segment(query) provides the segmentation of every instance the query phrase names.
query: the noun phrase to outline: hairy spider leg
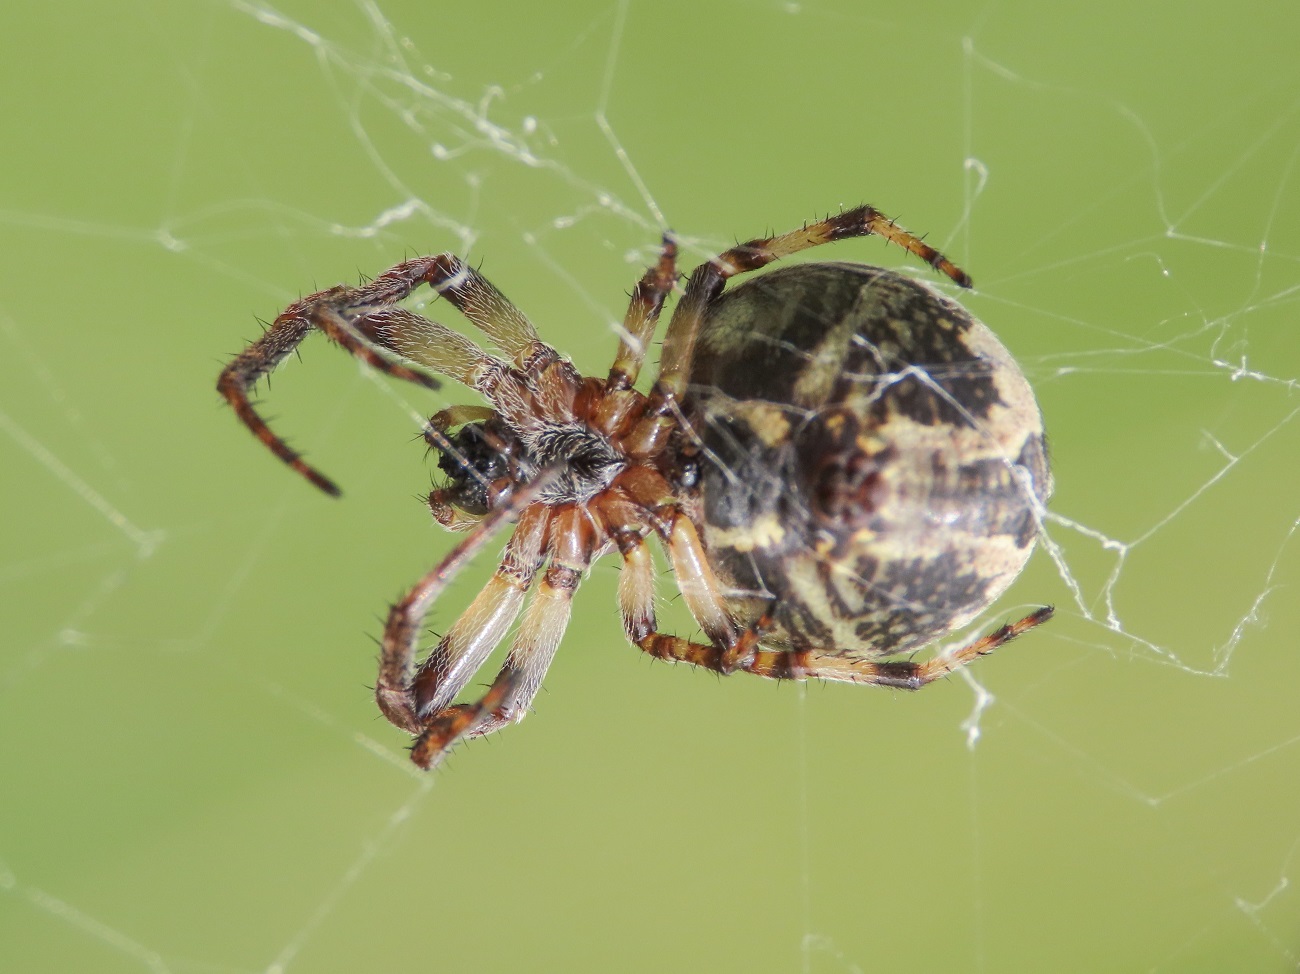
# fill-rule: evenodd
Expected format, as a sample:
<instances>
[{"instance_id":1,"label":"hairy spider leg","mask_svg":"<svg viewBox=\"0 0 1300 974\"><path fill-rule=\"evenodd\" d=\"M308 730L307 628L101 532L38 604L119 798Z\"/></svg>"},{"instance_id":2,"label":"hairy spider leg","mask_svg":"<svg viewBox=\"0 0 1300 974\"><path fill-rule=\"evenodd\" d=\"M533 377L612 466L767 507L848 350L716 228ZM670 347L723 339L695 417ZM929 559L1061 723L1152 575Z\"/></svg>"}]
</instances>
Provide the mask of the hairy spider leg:
<instances>
[{"instance_id":1,"label":"hairy spider leg","mask_svg":"<svg viewBox=\"0 0 1300 974\"><path fill-rule=\"evenodd\" d=\"M248 346L221 371L216 390L230 403L237 416L272 453L331 497L342 493L336 484L309 464L269 427L252 403L250 394L257 381L270 372L301 343L314 326L355 355L386 374L430 388L439 388L439 383L433 377L384 358L356 336L346 317L336 306L335 301L345 302L350 289L339 287L316 293L289 306L271 325L263 335Z\"/></svg>"},{"instance_id":2,"label":"hairy spider leg","mask_svg":"<svg viewBox=\"0 0 1300 974\"><path fill-rule=\"evenodd\" d=\"M390 305L405 299L424 283L452 303L468 320L487 335L494 344L521 366L535 346L545 345L528 318L492 284L453 254L445 253L439 255L414 258L395 265L359 290L364 291L377 303Z\"/></svg>"},{"instance_id":3,"label":"hairy spider leg","mask_svg":"<svg viewBox=\"0 0 1300 974\"><path fill-rule=\"evenodd\" d=\"M424 769L432 768L457 741L486 735L523 718L541 685L570 620L572 599L593 556L603 545L603 539L594 535L590 517L576 505L568 505L553 514L550 534L549 565L530 600L505 663L486 695L477 702L444 707L423 720L423 728L411 750L412 761Z\"/></svg>"},{"instance_id":4,"label":"hairy spider leg","mask_svg":"<svg viewBox=\"0 0 1300 974\"><path fill-rule=\"evenodd\" d=\"M540 339L533 325L499 290L451 253L403 261L361 287L338 286L322 290L291 304L259 339L247 346L220 374L216 389L231 405L239 418L272 453L324 492L336 497L342 493L334 482L306 462L273 431L251 403L250 394L258 379L270 372L316 327L348 352L383 373L430 388L439 388L438 379L380 355L377 347L428 366L476 388L496 360L451 329L394 306L424 283L445 297L522 368L531 360L559 358L558 353Z\"/></svg>"},{"instance_id":5,"label":"hairy spider leg","mask_svg":"<svg viewBox=\"0 0 1300 974\"><path fill-rule=\"evenodd\" d=\"M621 337L613 365L602 387L598 387L599 401L595 411L589 418L591 425L605 433L624 432L628 422L644 410L645 397L633 389L641 370L647 350L653 338L664 303L677 283L676 259L677 247L670 234L664 233L658 261L649 267L633 289L620 333Z\"/></svg>"},{"instance_id":6,"label":"hairy spider leg","mask_svg":"<svg viewBox=\"0 0 1300 974\"><path fill-rule=\"evenodd\" d=\"M753 628L737 627L727 610L721 587L693 523L684 513L668 482L658 473L643 465L630 467L616 478L612 486L625 495L637 507L651 514L650 519L666 550L680 592L693 617L711 643L721 650L720 664L723 672L731 672L751 656L756 647ZM635 588L627 594L628 599L641 592L641 582L628 582ZM627 559L628 531L624 530L620 545ZM654 634L654 639L676 639Z\"/></svg>"},{"instance_id":7,"label":"hairy spider leg","mask_svg":"<svg viewBox=\"0 0 1300 974\"><path fill-rule=\"evenodd\" d=\"M684 396L697 337L707 308L719 295L730 277L759 269L779 259L816 246L848 238L877 235L897 244L946 275L961 287L971 287L972 279L942 254L870 206L862 206L780 235L755 239L739 244L697 267L691 274L683 297L674 311L665 337L660 371L653 395L664 411Z\"/></svg>"},{"instance_id":8,"label":"hairy spider leg","mask_svg":"<svg viewBox=\"0 0 1300 974\"><path fill-rule=\"evenodd\" d=\"M383 635L375 696L380 709L391 722L413 734L420 734L426 714L443 708L466 685L514 621L522 607L525 593L541 564L547 517L546 509L531 503L541 487L537 484L521 489L510 501L492 512L401 599L390 608ZM453 577L515 516L520 522L492 579L454 623L414 675L419 636L427 612Z\"/></svg>"},{"instance_id":9,"label":"hairy spider leg","mask_svg":"<svg viewBox=\"0 0 1300 974\"><path fill-rule=\"evenodd\" d=\"M654 608L654 565L644 539L629 533L618 537L624 564L619 587L620 607L629 641L651 656L665 661L690 663L725 675L737 668L761 677L802 681L810 679L871 684L914 691L949 674L1052 618L1054 609L1049 605L1012 624L1003 626L959 650L918 663L913 661L876 661L812 650L759 648L758 644L770 620L765 616L742 633L740 641L748 649L733 666L727 647L717 642L701 643L657 632Z\"/></svg>"},{"instance_id":10,"label":"hairy spider leg","mask_svg":"<svg viewBox=\"0 0 1300 974\"><path fill-rule=\"evenodd\" d=\"M355 322L352 327L369 343L424 366L473 389L481 377L491 369L505 367L505 362L486 352L472 340L445 325L403 308L395 306L371 313Z\"/></svg>"},{"instance_id":11,"label":"hairy spider leg","mask_svg":"<svg viewBox=\"0 0 1300 974\"><path fill-rule=\"evenodd\" d=\"M606 385L607 391L618 391L629 388L636 383L649 344L653 337L662 308L677 281L676 259L677 247L670 234L664 233L658 261L649 267L633 289L621 332L621 340Z\"/></svg>"},{"instance_id":12,"label":"hairy spider leg","mask_svg":"<svg viewBox=\"0 0 1300 974\"><path fill-rule=\"evenodd\" d=\"M641 367L659 322L659 313L677 281L677 245L666 232L659 253L659 260L649 266L633 290L620 333L619 345L610 373L604 382L590 380L590 393L595 399L594 410L585 411L585 419L594 428L609 436L628 432L629 424L639 419L645 410L646 397L633 388L641 371Z\"/></svg>"},{"instance_id":13,"label":"hairy spider leg","mask_svg":"<svg viewBox=\"0 0 1300 974\"><path fill-rule=\"evenodd\" d=\"M410 749L411 760L424 770L432 769L459 738L472 735L476 729L492 720L493 715L505 710L511 697L517 692L523 675L518 671L506 666L497 676L485 695L476 702L446 708L431 717Z\"/></svg>"},{"instance_id":14,"label":"hairy spider leg","mask_svg":"<svg viewBox=\"0 0 1300 974\"><path fill-rule=\"evenodd\" d=\"M325 493L337 497L342 493L337 485L303 460L300 454L274 433L252 404L250 394L257 381L272 370L297 347L311 330L313 324L305 318L292 315L286 310L259 338L249 345L223 369L218 378L217 390L229 403L242 423L277 457Z\"/></svg>"},{"instance_id":15,"label":"hairy spider leg","mask_svg":"<svg viewBox=\"0 0 1300 974\"><path fill-rule=\"evenodd\" d=\"M933 657L921 663L909 660L875 661L811 650L759 650L744 667L748 672L769 678L802 680L811 679L870 684L914 691L994 651L1011 640L1049 620L1055 612L1053 606L1044 606L1014 623L1005 625L954 652Z\"/></svg>"},{"instance_id":16,"label":"hairy spider leg","mask_svg":"<svg viewBox=\"0 0 1300 974\"><path fill-rule=\"evenodd\" d=\"M723 640L702 643L658 631L654 602L655 570L652 556L644 534L626 529L615 537L624 562L619 582L620 611L628 640L644 652L661 660L699 665L723 674L732 673L737 667L747 669L758 650L758 644L770 620L765 616L732 637L730 646ZM683 585L683 575L677 575L678 585Z\"/></svg>"}]
</instances>

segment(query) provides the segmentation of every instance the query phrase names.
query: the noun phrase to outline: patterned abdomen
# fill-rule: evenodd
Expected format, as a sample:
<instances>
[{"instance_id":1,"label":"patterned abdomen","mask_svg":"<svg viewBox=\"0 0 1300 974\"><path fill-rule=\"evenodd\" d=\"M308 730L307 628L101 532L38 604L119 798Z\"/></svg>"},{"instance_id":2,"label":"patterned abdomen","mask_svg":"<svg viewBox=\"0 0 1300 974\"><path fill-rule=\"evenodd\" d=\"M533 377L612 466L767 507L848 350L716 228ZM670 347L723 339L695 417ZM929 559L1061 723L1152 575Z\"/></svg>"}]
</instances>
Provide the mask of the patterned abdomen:
<instances>
[{"instance_id":1,"label":"patterned abdomen","mask_svg":"<svg viewBox=\"0 0 1300 974\"><path fill-rule=\"evenodd\" d=\"M879 656L911 651L966 624L1000 595L1024 566L1037 536L1038 515L1052 488L1039 409L1024 375L992 332L954 302L919 282L888 270L851 263L813 263L777 269L728 291L711 306L701 333L692 372L688 414L703 444L696 510L711 562L729 591L729 604L739 622L752 622L771 604L777 626L765 643L856 656Z\"/></svg>"}]
</instances>

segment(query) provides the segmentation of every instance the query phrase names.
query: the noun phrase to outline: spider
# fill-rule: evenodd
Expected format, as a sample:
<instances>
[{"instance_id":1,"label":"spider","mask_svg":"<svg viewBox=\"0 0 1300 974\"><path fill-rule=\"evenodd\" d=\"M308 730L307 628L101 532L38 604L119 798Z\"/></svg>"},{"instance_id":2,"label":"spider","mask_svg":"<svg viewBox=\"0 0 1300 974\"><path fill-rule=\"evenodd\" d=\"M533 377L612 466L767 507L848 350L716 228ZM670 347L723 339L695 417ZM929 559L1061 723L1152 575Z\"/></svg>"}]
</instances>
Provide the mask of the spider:
<instances>
[{"instance_id":1,"label":"spider","mask_svg":"<svg viewBox=\"0 0 1300 974\"><path fill-rule=\"evenodd\" d=\"M467 535L390 610L383 631L375 696L385 718L414 737L411 759L429 769L458 741L485 735L523 718L562 639L575 590L595 559L616 547L623 561L618 596L626 637L654 658L779 679L823 679L917 690L1049 619L1046 606L953 652L921 662L899 658L965 626L1005 590L1029 558L1051 488L1041 417L1026 379L992 332L942 293L897 272L855 263L808 263L776 269L723 292L728 280L820 244L874 234L903 247L964 288L972 284L966 272L869 205L788 232L739 244L693 269L667 328L657 377L648 395L634 388L662 308L679 279L671 234L633 292L608 377L582 376L491 283L451 253L405 260L366 284L325 289L295 302L221 372L217 388L263 445L314 485L334 497L340 490L269 428L250 401L250 390L314 329L384 374L433 389L440 385L424 368L475 389L489 405L456 405L433 415L423 432L448 480L427 497L435 520ZM515 525L493 576L421 662L417 650L424 619L452 577L511 522ZM650 537L662 543L685 602L705 637L701 642L658 631ZM423 283L451 302L498 349L499 355L399 304ZM523 613L507 659L485 694L474 703L453 702Z\"/></svg>"}]
</instances>

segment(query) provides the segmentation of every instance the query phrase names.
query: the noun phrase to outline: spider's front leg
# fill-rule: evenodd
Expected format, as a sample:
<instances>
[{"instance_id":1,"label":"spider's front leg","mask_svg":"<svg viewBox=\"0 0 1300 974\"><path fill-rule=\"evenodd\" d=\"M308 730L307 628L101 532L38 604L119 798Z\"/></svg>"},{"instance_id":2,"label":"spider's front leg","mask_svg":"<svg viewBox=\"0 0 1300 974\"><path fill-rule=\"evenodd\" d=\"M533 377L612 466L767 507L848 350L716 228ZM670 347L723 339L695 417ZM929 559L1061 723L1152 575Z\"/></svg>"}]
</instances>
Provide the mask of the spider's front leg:
<instances>
[{"instance_id":1,"label":"spider's front leg","mask_svg":"<svg viewBox=\"0 0 1300 974\"><path fill-rule=\"evenodd\" d=\"M325 493L337 497L342 493L335 483L303 460L298 452L272 431L253 405L251 393L258 380L269 373L302 342L312 329L312 323L307 318L286 312L277 318L261 337L250 344L223 369L218 378L217 390L229 403L242 423L277 457Z\"/></svg>"},{"instance_id":2,"label":"spider's front leg","mask_svg":"<svg viewBox=\"0 0 1300 974\"><path fill-rule=\"evenodd\" d=\"M569 620L572 596L581 581L581 571L553 563L547 570L526 611L514 644L505 663L485 695L478 701L446 707L427 718L411 752L412 760L422 768L432 768L457 741L486 735L522 719L541 685L542 680L553 659Z\"/></svg>"},{"instance_id":3,"label":"spider's front leg","mask_svg":"<svg viewBox=\"0 0 1300 974\"><path fill-rule=\"evenodd\" d=\"M269 373L295 349L314 328L322 331L333 341L378 371L432 389L440 387L438 380L427 374L390 360L376 350L365 330L379 328L402 315L415 318L399 309L376 310L351 287L337 286L311 295L296 302L279 315L262 336L250 344L223 369L218 378L217 391L230 403L237 416L272 453L324 492L337 497L342 492L334 482L301 459L301 455L271 430L252 403L251 394L257 382ZM403 349L377 341L384 348L404 355ZM365 322L366 309L374 311L375 321Z\"/></svg>"},{"instance_id":4,"label":"spider's front leg","mask_svg":"<svg viewBox=\"0 0 1300 974\"><path fill-rule=\"evenodd\" d=\"M367 284L356 287L342 285L318 291L288 306L258 340L251 343L221 371L216 389L229 402L239 418L272 453L328 495L339 496L338 485L301 459L301 455L270 429L253 404L252 393L256 383L295 350L313 329L321 330L335 343L382 373L429 388L439 388L440 382L426 372L403 365L397 358L409 359L475 388L481 378L506 365L454 331L395 305L423 284L429 284L485 332L522 367L528 360L559 356L539 339L530 321L492 285L450 253L431 257L420 257L396 265Z\"/></svg>"}]
</instances>

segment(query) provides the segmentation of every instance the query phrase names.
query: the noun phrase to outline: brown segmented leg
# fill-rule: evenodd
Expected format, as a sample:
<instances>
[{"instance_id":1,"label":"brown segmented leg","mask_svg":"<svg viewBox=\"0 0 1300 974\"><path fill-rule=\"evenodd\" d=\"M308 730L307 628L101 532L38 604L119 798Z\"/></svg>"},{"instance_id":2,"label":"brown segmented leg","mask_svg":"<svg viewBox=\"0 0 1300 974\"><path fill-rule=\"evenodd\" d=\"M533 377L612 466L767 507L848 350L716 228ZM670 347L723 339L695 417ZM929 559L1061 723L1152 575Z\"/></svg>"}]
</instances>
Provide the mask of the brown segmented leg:
<instances>
[{"instance_id":1,"label":"brown segmented leg","mask_svg":"<svg viewBox=\"0 0 1300 974\"><path fill-rule=\"evenodd\" d=\"M670 485L657 473L644 466L630 468L614 482L616 489L627 496L631 502L653 513L652 521L664 541L679 589L693 617L711 643L724 647L722 662L725 673L735 669L753 649L750 641L740 639L742 630L735 625L727 611L719 583L693 523L678 507Z\"/></svg>"},{"instance_id":2,"label":"brown segmented leg","mask_svg":"<svg viewBox=\"0 0 1300 974\"><path fill-rule=\"evenodd\" d=\"M655 571L652 557L643 536L628 530L617 537L624 564L619 583L620 609L626 635L630 642L653 657L667 661L692 663L724 674L733 672L756 652L763 633L770 624L770 619L765 616L753 625L733 635L731 646L716 642L709 645L658 632L654 605Z\"/></svg>"},{"instance_id":3,"label":"brown segmented leg","mask_svg":"<svg viewBox=\"0 0 1300 974\"><path fill-rule=\"evenodd\" d=\"M394 266L358 291L359 299L387 305L403 300L422 284L426 284L449 301L504 352L519 364L532 346L543 345L536 330L527 317L487 280L453 254L446 253L435 256L415 258Z\"/></svg>"},{"instance_id":4,"label":"brown segmented leg","mask_svg":"<svg viewBox=\"0 0 1300 974\"><path fill-rule=\"evenodd\" d=\"M918 663L911 661L890 661L876 662L822 653L816 650L798 651L759 650L745 668L749 672L770 678L803 680L811 678L842 682L865 683L910 690L916 690L994 651L1009 641L1049 620L1055 611L1053 607L1046 605L1015 623L1003 626L959 650Z\"/></svg>"},{"instance_id":5,"label":"brown segmented leg","mask_svg":"<svg viewBox=\"0 0 1300 974\"><path fill-rule=\"evenodd\" d=\"M549 553L551 561L524 614L518 633L503 667L487 696L478 702L445 707L424 721L424 728L412 749L412 760L424 769L433 766L456 741L485 735L523 718L536 694L560 644L570 618L572 598L594 551L600 546L600 539L594 536L587 516L574 505L558 510L551 524Z\"/></svg>"},{"instance_id":6,"label":"brown segmented leg","mask_svg":"<svg viewBox=\"0 0 1300 974\"><path fill-rule=\"evenodd\" d=\"M381 642L381 657L375 693L379 708L392 723L415 735L423 729L422 715L442 708L462 689L504 635L522 607L525 592L541 562L541 551L547 519L545 507L526 507L536 492L525 490L510 504L491 513L401 600L391 607ZM427 612L453 576L471 559L517 514L520 520L496 574L454 623L416 675L412 677L420 630Z\"/></svg>"},{"instance_id":7,"label":"brown segmented leg","mask_svg":"<svg viewBox=\"0 0 1300 974\"><path fill-rule=\"evenodd\" d=\"M493 714L505 708L510 697L516 692L521 676L516 670L507 668L500 672L486 694L474 703L445 708L437 713L425 724L411 750L411 759L418 766L427 770L432 768L459 738L472 735L480 725L490 721Z\"/></svg>"},{"instance_id":8,"label":"brown segmented leg","mask_svg":"<svg viewBox=\"0 0 1300 974\"><path fill-rule=\"evenodd\" d=\"M407 260L360 287L337 286L315 293L289 306L262 337L245 348L220 374L217 389L236 411L238 417L275 455L324 492L337 497L341 492L335 483L308 464L267 426L250 401L252 386L300 344L313 327L323 330L332 340L383 373L430 388L440 387L436 378L387 358L376 350L377 346L424 364L477 388L487 373L500 372L505 365L453 330L394 306L425 283L447 299L486 334L522 368L527 360L559 356L540 339L529 320L485 279L450 253Z\"/></svg>"},{"instance_id":9,"label":"brown segmented leg","mask_svg":"<svg viewBox=\"0 0 1300 974\"><path fill-rule=\"evenodd\" d=\"M595 389L595 411L581 417L607 436L621 436L636 416L645 410L645 397L632 387L636 382L659 320L659 313L677 281L677 244L665 233L658 261L648 269L634 288L623 323L619 347L607 380Z\"/></svg>"},{"instance_id":10,"label":"brown segmented leg","mask_svg":"<svg viewBox=\"0 0 1300 974\"><path fill-rule=\"evenodd\" d=\"M720 671L724 648L659 633L654 605L655 569L650 549L643 536L628 530L616 537L624 562L619 582L620 610L626 635L629 641L656 658L692 663Z\"/></svg>"},{"instance_id":11,"label":"brown segmented leg","mask_svg":"<svg viewBox=\"0 0 1300 974\"><path fill-rule=\"evenodd\" d=\"M754 647L751 640L740 639L741 633L727 611L719 583L713 571L703 546L690 520L678 511L674 511L666 536L667 548L678 587L692 615L712 644L725 647L721 660L722 672L729 672L740 666Z\"/></svg>"},{"instance_id":12,"label":"brown segmented leg","mask_svg":"<svg viewBox=\"0 0 1300 974\"><path fill-rule=\"evenodd\" d=\"M435 765L446 751L459 740L484 736L523 718L540 687L569 621L572 597L580 581L580 573L552 565L548 569L529 604L511 652L488 694L478 702L446 707L425 720L424 726L411 750L412 760L426 770Z\"/></svg>"},{"instance_id":13,"label":"brown segmented leg","mask_svg":"<svg viewBox=\"0 0 1300 974\"><path fill-rule=\"evenodd\" d=\"M501 361L489 355L472 340L444 325L399 307L395 307L371 313L353 323L353 328L374 345L384 348L470 387L475 387L475 379L491 367L502 365Z\"/></svg>"},{"instance_id":14,"label":"brown segmented leg","mask_svg":"<svg viewBox=\"0 0 1300 974\"><path fill-rule=\"evenodd\" d=\"M978 658L989 654L1012 639L1048 620L1054 610L1046 606L1016 623L1002 627L957 652L920 663L905 661L876 662L820 653L814 650L779 650L759 648L739 667L744 671L767 678L803 681L810 679L878 685L907 690L916 690L947 675ZM724 663L725 650L721 647L698 643L652 631L631 640L641 649L651 655L667 661L691 663L724 674L729 672ZM759 622L741 637L758 644L762 637Z\"/></svg>"},{"instance_id":15,"label":"brown segmented leg","mask_svg":"<svg viewBox=\"0 0 1300 974\"><path fill-rule=\"evenodd\" d=\"M342 493L336 484L302 459L301 455L271 430L251 403L250 394L257 381L272 370L301 343L312 328L310 320L285 313L277 319L260 338L252 343L223 369L218 379L217 390L229 403L242 423L277 457L326 494L337 497Z\"/></svg>"},{"instance_id":16,"label":"brown segmented leg","mask_svg":"<svg viewBox=\"0 0 1300 974\"><path fill-rule=\"evenodd\" d=\"M615 360L607 381L607 391L613 392L630 388L637 380L647 349L656 329L658 319L664 303L677 281L676 259L678 247L667 233L663 237L659 260L646 271L633 290L623 325L622 336Z\"/></svg>"},{"instance_id":17,"label":"brown segmented leg","mask_svg":"<svg viewBox=\"0 0 1300 974\"><path fill-rule=\"evenodd\" d=\"M378 353L373 345L361 337L355 321L350 319L326 298L307 308L306 312L312 324L319 328L333 341L351 354L379 372L432 389L440 388L440 383L436 378L391 360Z\"/></svg>"},{"instance_id":18,"label":"brown segmented leg","mask_svg":"<svg viewBox=\"0 0 1300 974\"><path fill-rule=\"evenodd\" d=\"M947 675L1050 619L1054 610L1050 605L984 636L959 651L918 664L910 661L876 662L817 652L760 648L762 637L772 623L768 614L740 633L735 645L743 648L739 653L722 645L700 643L658 632L654 604L655 569L645 538L631 529L615 535L624 561L619 586L620 609L628 639L649 655L668 661L691 663L723 674L733 671L732 660L739 655L739 669L771 679L822 679L843 682L869 683L914 690Z\"/></svg>"},{"instance_id":19,"label":"brown segmented leg","mask_svg":"<svg viewBox=\"0 0 1300 974\"><path fill-rule=\"evenodd\" d=\"M917 690L994 651L1013 639L1049 620L1055 612L1053 606L1045 606L1014 623L1003 626L959 650L918 663L911 661L890 661L876 662L809 651L782 651L760 650L746 667L746 671L769 678L802 680L817 679L839 682L864 683L906 690Z\"/></svg>"},{"instance_id":20,"label":"brown segmented leg","mask_svg":"<svg viewBox=\"0 0 1300 974\"><path fill-rule=\"evenodd\" d=\"M670 524L659 531L666 541L677 584L695 619L712 642L700 643L658 632L655 608L655 567L646 539L652 520L641 503L616 497L596 506L596 512L607 533L617 542L624 563L619 582L620 612L628 640L656 658L693 663L726 674L751 660L772 620L765 614L754 625L738 630L726 611L717 582L689 518L675 510L669 511ZM639 483L624 482L624 488L638 488L653 498L657 493L652 477L639 477Z\"/></svg>"},{"instance_id":21,"label":"brown segmented leg","mask_svg":"<svg viewBox=\"0 0 1300 974\"><path fill-rule=\"evenodd\" d=\"M916 255L963 287L971 287L971 278L939 252L870 206L862 206L781 235L747 241L698 266L691 274L683 297L674 312L666 334L660 372L654 395L663 408L684 396L695 344L707 307L720 293L730 277L758 269L794 253L838 240L869 235L882 236Z\"/></svg>"},{"instance_id":22,"label":"brown segmented leg","mask_svg":"<svg viewBox=\"0 0 1300 974\"><path fill-rule=\"evenodd\" d=\"M257 381L276 367L316 327L353 355L385 374L429 388L439 388L439 381L433 377L386 358L357 333L356 326L341 308L349 306L353 289L336 287L309 296L289 306L273 323L261 338L252 343L220 372L217 390L231 405L240 419L272 453L327 494L338 497L341 492L335 483L306 462L269 428L250 401L250 394Z\"/></svg>"}]
</instances>

